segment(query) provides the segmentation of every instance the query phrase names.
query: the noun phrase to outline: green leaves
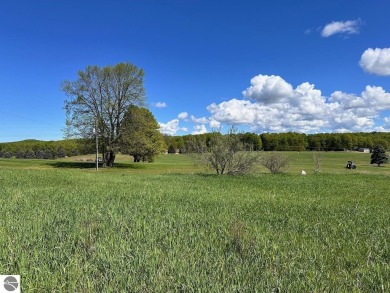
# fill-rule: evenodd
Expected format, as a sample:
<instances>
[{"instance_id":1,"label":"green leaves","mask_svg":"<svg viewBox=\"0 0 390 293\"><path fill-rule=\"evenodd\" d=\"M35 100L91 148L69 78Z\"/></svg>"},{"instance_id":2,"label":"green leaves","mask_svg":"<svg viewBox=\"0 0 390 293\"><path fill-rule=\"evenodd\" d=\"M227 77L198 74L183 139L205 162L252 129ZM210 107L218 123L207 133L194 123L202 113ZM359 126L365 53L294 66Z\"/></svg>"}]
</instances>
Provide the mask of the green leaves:
<instances>
[{"instance_id":1,"label":"green leaves","mask_svg":"<svg viewBox=\"0 0 390 293\"><path fill-rule=\"evenodd\" d=\"M74 81L64 81L62 84L62 90L71 98L65 101L65 108L67 112L67 128L66 132L73 136L86 138L92 136L92 130L97 120L98 126L98 132L106 134L102 138L105 146L112 150L116 147L119 141L124 114L129 106L135 104L143 105L145 98L145 92L143 84L143 78L144 74L143 70L130 63L119 63L118 65L101 67L95 66L87 66L85 70L78 72L78 78Z\"/></svg>"},{"instance_id":2,"label":"green leaves","mask_svg":"<svg viewBox=\"0 0 390 293\"><path fill-rule=\"evenodd\" d=\"M371 157L371 164L376 164L379 166L382 164L388 163L388 156L386 155L386 151L383 146L379 145L376 145L373 150Z\"/></svg>"},{"instance_id":3,"label":"green leaves","mask_svg":"<svg viewBox=\"0 0 390 293\"><path fill-rule=\"evenodd\" d=\"M151 161L155 156L163 151L164 142L162 134L158 130L159 126L152 113L147 109L131 105L127 110L124 116L121 137L121 151L134 157L134 161Z\"/></svg>"}]
</instances>

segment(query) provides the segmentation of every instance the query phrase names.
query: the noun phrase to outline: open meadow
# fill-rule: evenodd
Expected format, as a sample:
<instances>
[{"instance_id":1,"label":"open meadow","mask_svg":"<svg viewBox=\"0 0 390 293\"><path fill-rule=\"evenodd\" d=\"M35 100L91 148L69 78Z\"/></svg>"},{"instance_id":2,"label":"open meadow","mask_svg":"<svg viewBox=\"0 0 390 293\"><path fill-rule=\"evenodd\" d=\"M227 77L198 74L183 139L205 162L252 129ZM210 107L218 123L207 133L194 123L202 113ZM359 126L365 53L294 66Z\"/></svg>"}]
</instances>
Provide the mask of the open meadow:
<instances>
[{"instance_id":1,"label":"open meadow","mask_svg":"<svg viewBox=\"0 0 390 293\"><path fill-rule=\"evenodd\" d=\"M284 174L271 174L261 167L255 174L246 176L218 176L197 166L186 155L162 155L153 163L132 163L129 157L118 156L117 167L95 171L93 162L83 162L94 155L52 160L32 160L0 159L0 274L20 274L22 292L318 292L390 292L390 165L379 167L370 164L370 154L350 152L333 152L321 153L321 174L314 174L313 152L288 152L292 164ZM344 167L349 159L357 164L357 170L348 170ZM301 168L307 172L306 176L299 176Z\"/></svg>"}]
</instances>

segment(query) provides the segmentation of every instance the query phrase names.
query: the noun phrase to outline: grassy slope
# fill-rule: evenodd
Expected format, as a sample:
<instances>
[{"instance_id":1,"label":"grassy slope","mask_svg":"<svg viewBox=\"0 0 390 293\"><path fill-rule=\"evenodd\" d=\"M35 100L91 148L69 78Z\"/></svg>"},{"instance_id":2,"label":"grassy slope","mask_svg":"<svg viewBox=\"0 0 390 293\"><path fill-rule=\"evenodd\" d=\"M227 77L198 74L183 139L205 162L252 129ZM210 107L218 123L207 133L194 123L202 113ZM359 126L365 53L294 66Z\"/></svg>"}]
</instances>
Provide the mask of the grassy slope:
<instances>
[{"instance_id":1,"label":"grassy slope","mask_svg":"<svg viewBox=\"0 0 390 293\"><path fill-rule=\"evenodd\" d=\"M380 168L369 165L369 154L324 153L322 175L313 175L311 153L289 153L293 162L287 174L271 175L263 172L254 176L220 177L199 172L186 156L162 156L153 164L132 164L124 157L119 157L119 168L94 172L93 164L76 161L72 158L53 161L0 160L1 213L0 238L0 273L22 274L22 288L29 292L71 292L188 291L222 291L271 292L273 288L280 288L282 292L386 292L390 290L390 249L388 241L390 237L388 180L390 175L388 166ZM348 159L356 161L358 170L347 170L343 167ZM305 169L309 176L299 176L299 169Z\"/></svg>"}]
</instances>

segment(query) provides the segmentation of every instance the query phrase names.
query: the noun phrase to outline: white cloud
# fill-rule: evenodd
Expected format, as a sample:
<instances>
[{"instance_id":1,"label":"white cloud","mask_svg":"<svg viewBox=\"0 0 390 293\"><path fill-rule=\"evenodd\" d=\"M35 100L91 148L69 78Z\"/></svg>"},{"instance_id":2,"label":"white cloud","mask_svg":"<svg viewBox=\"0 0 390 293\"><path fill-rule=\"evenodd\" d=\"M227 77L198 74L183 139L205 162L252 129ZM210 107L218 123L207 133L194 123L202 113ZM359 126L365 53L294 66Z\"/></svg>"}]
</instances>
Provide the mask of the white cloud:
<instances>
[{"instance_id":1,"label":"white cloud","mask_svg":"<svg viewBox=\"0 0 390 293\"><path fill-rule=\"evenodd\" d=\"M316 118L307 119L304 114L300 113L300 109L289 104L279 105L263 105L243 100L232 99L232 100L224 102L218 105L214 103L208 107L213 119L223 123L235 125L249 125L251 131L258 132L281 132L290 131L307 132L319 130L323 126L325 126L326 121Z\"/></svg>"},{"instance_id":2,"label":"white cloud","mask_svg":"<svg viewBox=\"0 0 390 293\"><path fill-rule=\"evenodd\" d=\"M193 134L207 133L207 127L216 130L220 129L223 124L249 127L250 131L259 133L268 132L284 132L291 131L307 133L324 132L359 132L384 131L390 128L390 117L381 118L385 111L390 111L390 93L378 86L368 86L359 94L347 93L340 91L335 91L329 97L323 96L321 90L308 82L303 82L294 89L292 85L279 76L258 75L251 79L251 86L242 92L245 99L233 99L219 103L213 103L208 106L209 117L197 117L186 112L180 113L177 118L165 123L160 123L160 132L174 136L179 131L188 131L188 129L179 126L179 122L194 123Z\"/></svg>"},{"instance_id":3,"label":"white cloud","mask_svg":"<svg viewBox=\"0 0 390 293\"><path fill-rule=\"evenodd\" d=\"M163 108L167 107L167 104L164 102L156 102L158 103L154 103L153 106L157 108Z\"/></svg>"},{"instance_id":4,"label":"white cloud","mask_svg":"<svg viewBox=\"0 0 390 293\"><path fill-rule=\"evenodd\" d=\"M383 126L378 126L380 127L376 127L372 130L374 131L379 132L390 132L390 128L388 126L387 128Z\"/></svg>"},{"instance_id":5,"label":"white cloud","mask_svg":"<svg viewBox=\"0 0 390 293\"><path fill-rule=\"evenodd\" d=\"M385 92L385 91L382 87L370 86L366 86L366 88L364 92L362 92L362 98L365 102L365 108L370 108L375 110L378 111L390 109L390 93Z\"/></svg>"},{"instance_id":6,"label":"white cloud","mask_svg":"<svg viewBox=\"0 0 390 293\"><path fill-rule=\"evenodd\" d=\"M384 123L382 127L384 127L382 128L387 130L385 131L390 131L390 117L385 117L384 119Z\"/></svg>"},{"instance_id":7,"label":"white cloud","mask_svg":"<svg viewBox=\"0 0 390 293\"><path fill-rule=\"evenodd\" d=\"M206 118L205 117L197 118L195 116L191 115L191 121L196 123L200 123L204 124L209 122L210 121Z\"/></svg>"},{"instance_id":8,"label":"white cloud","mask_svg":"<svg viewBox=\"0 0 390 293\"><path fill-rule=\"evenodd\" d=\"M221 127L221 123L218 121L212 118L210 118L209 123L211 129L215 130L219 130Z\"/></svg>"},{"instance_id":9,"label":"white cloud","mask_svg":"<svg viewBox=\"0 0 390 293\"><path fill-rule=\"evenodd\" d=\"M218 104L214 103L206 107L211 115L210 119L222 123L234 125L248 125L253 132L279 132L292 131L309 133L313 132L352 131L356 132L363 131L372 131L375 126L374 119L380 118L380 111L390 110L390 95L382 87L368 86L360 95L344 93L336 90L330 97L324 97L319 89L308 82L304 82L291 90L289 95L279 99L270 99L274 102L268 103L269 99L263 99L259 91L243 91L245 97L256 97L255 102L244 100L234 99ZM274 85L288 84L279 76L272 79L278 81Z\"/></svg>"},{"instance_id":10,"label":"white cloud","mask_svg":"<svg viewBox=\"0 0 390 293\"><path fill-rule=\"evenodd\" d=\"M280 77L272 75L271 76L265 75L259 75L251 78L251 86L242 92L245 97L255 100L260 103L269 104L280 102L284 98L291 96L293 90L292 86Z\"/></svg>"},{"instance_id":11,"label":"white cloud","mask_svg":"<svg viewBox=\"0 0 390 293\"><path fill-rule=\"evenodd\" d=\"M359 33L359 27L362 21L358 20L350 20L348 21L335 21L330 23L326 25L325 26L321 32L321 36L324 37L329 37L336 34L355 34Z\"/></svg>"},{"instance_id":12,"label":"white cloud","mask_svg":"<svg viewBox=\"0 0 390 293\"><path fill-rule=\"evenodd\" d=\"M221 123L235 124L238 125L251 124L255 123L256 119L256 115L260 112L261 106L252 102L244 100L232 99L233 100L223 102L219 104L214 103L208 106L207 109L211 114L211 119L212 119Z\"/></svg>"},{"instance_id":13,"label":"white cloud","mask_svg":"<svg viewBox=\"0 0 390 293\"><path fill-rule=\"evenodd\" d=\"M390 76L390 48L382 48L384 49L376 48L377 49L368 48L362 55L359 64L366 72L382 76Z\"/></svg>"},{"instance_id":14,"label":"white cloud","mask_svg":"<svg viewBox=\"0 0 390 293\"><path fill-rule=\"evenodd\" d=\"M337 91L332 94L329 100L333 102L338 102L343 109L354 109L355 112L360 110L361 116L375 116L377 112L383 110L390 109L390 93L385 92L385 91L382 87L370 86L366 86L365 90L358 96L354 94L348 94Z\"/></svg>"},{"instance_id":15,"label":"white cloud","mask_svg":"<svg viewBox=\"0 0 390 293\"><path fill-rule=\"evenodd\" d=\"M294 91L294 93L292 96L291 105L297 107L299 111L302 115L320 115L325 114L327 110L325 103L325 98L321 95L321 91L314 88L315 86L307 82L300 84Z\"/></svg>"},{"instance_id":16,"label":"white cloud","mask_svg":"<svg viewBox=\"0 0 390 293\"><path fill-rule=\"evenodd\" d=\"M179 119L184 120L188 117L188 113L186 112L181 112L178 116Z\"/></svg>"},{"instance_id":17,"label":"white cloud","mask_svg":"<svg viewBox=\"0 0 390 293\"><path fill-rule=\"evenodd\" d=\"M180 130L179 125L179 121L178 119L174 119L164 124L159 122L160 129L159 129L161 133L169 135L174 135Z\"/></svg>"},{"instance_id":18,"label":"white cloud","mask_svg":"<svg viewBox=\"0 0 390 293\"><path fill-rule=\"evenodd\" d=\"M191 134L195 135L198 134L202 134L207 133L207 130L205 125L203 124L199 125L195 125L194 128L194 132L193 130Z\"/></svg>"}]
</instances>

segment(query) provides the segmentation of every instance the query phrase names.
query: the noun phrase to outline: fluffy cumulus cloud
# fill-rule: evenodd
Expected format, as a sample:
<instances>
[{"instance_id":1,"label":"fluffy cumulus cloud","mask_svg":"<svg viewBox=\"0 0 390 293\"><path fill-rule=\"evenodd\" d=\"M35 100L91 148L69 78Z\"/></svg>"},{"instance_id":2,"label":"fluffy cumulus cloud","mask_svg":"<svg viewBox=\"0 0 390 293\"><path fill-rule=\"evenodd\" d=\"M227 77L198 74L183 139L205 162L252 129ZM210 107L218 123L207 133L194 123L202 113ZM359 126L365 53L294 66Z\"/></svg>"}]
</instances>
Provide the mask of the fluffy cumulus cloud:
<instances>
[{"instance_id":1,"label":"fluffy cumulus cloud","mask_svg":"<svg viewBox=\"0 0 390 293\"><path fill-rule=\"evenodd\" d=\"M218 121L212 118L210 118L209 123L211 129L214 130L219 130L221 127L221 123Z\"/></svg>"},{"instance_id":2,"label":"fluffy cumulus cloud","mask_svg":"<svg viewBox=\"0 0 390 293\"><path fill-rule=\"evenodd\" d=\"M268 131L273 132L298 131L307 132L314 131L320 126L324 126L324 122L319 119L312 119L310 120L300 113L299 109L288 104L268 105L264 105L254 102L244 100L232 99L232 100L217 104L213 103L207 108L211 114L212 118L221 123L236 125L247 125L255 132L264 132Z\"/></svg>"},{"instance_id":3,"label":"fluffy cumulus cloud","mask_svg":"<svg viewBox=\"0 0 390 293\"><path fill-rule=\"evenodd\" d=\"M329 23L322 29L321 34L322 37L329 37L336 34L347 34L347 35L360 33L359 32L359 30L361 22L360 20L350 20L346 21L334 21L330 23Z\"/></svg>"},{"instance_id":4,"label":"fluffy cumulus cloud","mask_svg":"<svg viewBox=\"0 0 390 293\"><path fill-rule=\"evenodd\" d=\"M362 94L362 98L365 102L365 108L369 107L377 111L387 110L390 109L390 93L385 92L385 90L381 87L371 86L367 86L365 90Z\"/></svg>"},{"instance_id":5,"label":"fluffy cumulus cloud","mask_svg":"<svg viewBox=\"0 0 390 293\"><path fill-rule=\"evenodd\" d=\"M179 127L179 119L174 119L170 121L169 121L166 123L162 123L160 122L158 123L160 128L159 129L161 133L169 135L174 135L179 131L188 131L188 129L183 127Z\"/></svg>"},{"instance_id":6,"label":"fluffy cumulus cloud","mask_svg":"<svg viewBox=\"0 0 390 293\"><path fill-rule=\"evenodd\" d=\"M238 125L251 124L257 123L259 120L258 118L262 116L263 113L261 112L262 108L259 104L253 103L249 101L244 100L232 99L233 100L223 102L219 104L214 103L208 106L207 109L211 114L212 119L221 123L234 124Z\"/></svg>"},{"instance_id":7,"label":"fluffy cumulus cloud","mask_svg":"<svg viewBox=\"0 0 390 293\"><path fill-rule=\"evenodd\" d=\"M272 76L264 75L259 75L251 78L251 86L242 92L244 96L266 104L270 104L278 102L285 98L290 96L293 90L292 86L281 78L282 77L271 75Z\"/></svg>"},{"instance_id":8,"label":"fluffy cumulus cloud","mask_svg":"<svg viewBox=\"0 0 390 293\"><path fill-rule=\"evenodd\" d=\"M209 122L209 121L206 117L196 118L195 116L191 115L191 117L190 117L192 122L197 123L201 123L205 124Z\"/></svg>"},{"instance_id":9,"label":"fluffy cumulus cloud","mask_svg":"<svg viewBox=\"0 0 390 293\"><path fill-rule=\"evenodd\" d=\"M359 64L366 72L382 76L390 76L390 48L382 48L384 49L376 48L377 49L368 48L362 55Z\"/></svg>"},{"instance_id":10,"label":"fluffy cumulus cloud","mask_svg":"<svg viewBox=\"0 0 390 293\"><path fill-rule=\"evenodd\" d=\"M178 114L177 118L167 122L168 123L163 123L159 122L159 129L161 133L168 135L178 135L182 132L189 132L188 127L179 126L183 123L188 126L194 125L193 128L192 134L202 134L208 132L206 125L207 125L213 130L219 130L221 127L221 122L211 117L209 118L204 117L198 118L193 115L190 116L187 112L182 112Z\"/></svg>"},{"instance_id":11,"label":"fluffy cumulus cloud","mask_svg":"<svg viewBox=\"0 0 390 293\"><path fill-rule=\"evenodd\" d=\"M160 128L160 132L164 134L172 135L176 134L176 133L179 129L179 121L178 119L174 119L166 123L158 123Z\"/></svg>"},{"instance_id":12,"label":"fluffy cumulus cloud","mask_svg":"<svg viewBox=\"0 0 390 293\"><path fill-rule=\"evenodd\" d=\"M188 117L188 113L186 112L181 112L178 116L179 119L184 120Z\"/></svg>"},{"instance_id":13,"label":"fluffy cumulus cloud","mask_svg":"<svg viewBox=\"0 0 390 293\"><path fill-rule=\"evenodd\" d=\"M382 127L386 130L384 131L390 131L390 117L385 117L384 119L384 123Z\"/></svg>"},{"instance_id":14,"label":"fluffy cumulus cloud","mask_svg":"<svg viewBox=\"0 0 390 293\"><path fill-rule=\"evenodd\" d=\"M194 128L194 132L193 130L191 134L195 135L196 134L202 134L207 133L207 129L205 125L203 124L199 125L195 125Z\"/></svg>"},{"instance_id":15,"label":"fluffy cumulus cloud","mask_svg":"<svg viewBox=\"0 0 390 293\"><path fill-rule=\"evenodd\" d=\"M356 112L361 114L361 116L369 116L373 117L377 115L378 111L390 109L390 93L385 92L385 91L382 87L370 86L366 86L365 90L359 96L352 94L347 94L340 91L337 91L332 94L329 100L338 103L342 108L347 110L352 109Z\"/></svg>"},{"instance_id":16,"label":"fluffy cumulus cloud","mask_svg":"<svg viewBox=\"0 0 390 293\"><path fill-rule=\"evenodd\" d=\"M217 130L222 129L222 124L249 127L250 131L259 133L268 132L285 132L290 131L306 133L327 132L355 132L390 131L390 93L380 86L368 86L359 94L336 91L327 97L311 83L304 82L294 87L280 76L268 75L259 75L252 78L249 87L242 92L244 99L233 99L219 103L213 103L208 106L209 117L197 117L186 112L180 113L177 118L165 123L159 123L161 132L170 135L176 135L182 131L188 132L188 128L180 127L180 122L189 127L193 127L192 134L206 133L210 129Z\"/></svg>"},{"instance_id":17,"label":"fluffy cumulus cloud","mask_svg":"<svg viewBox=\"0 0 390 293\"><path fill-rule=\"evenodd\" d=\"M369 86L359 95L337 91L329 97L323 96L320 90L312 84L305 82L293 89L291 85L278 76L257 76L251 80L251 87L242 92L246 100L234 99L217 104L213 103L206 108L211 114L210 119L221 123L237 125L248 125L254 132L278 132L293 131L309 133L314 132L328 132L337 131L342 132L351 131L355 132L362 131L372 131L375 126L374 119L378 119L381 111L390 110L390 94L381 87Z\"/></svg>"}]
</instances>

